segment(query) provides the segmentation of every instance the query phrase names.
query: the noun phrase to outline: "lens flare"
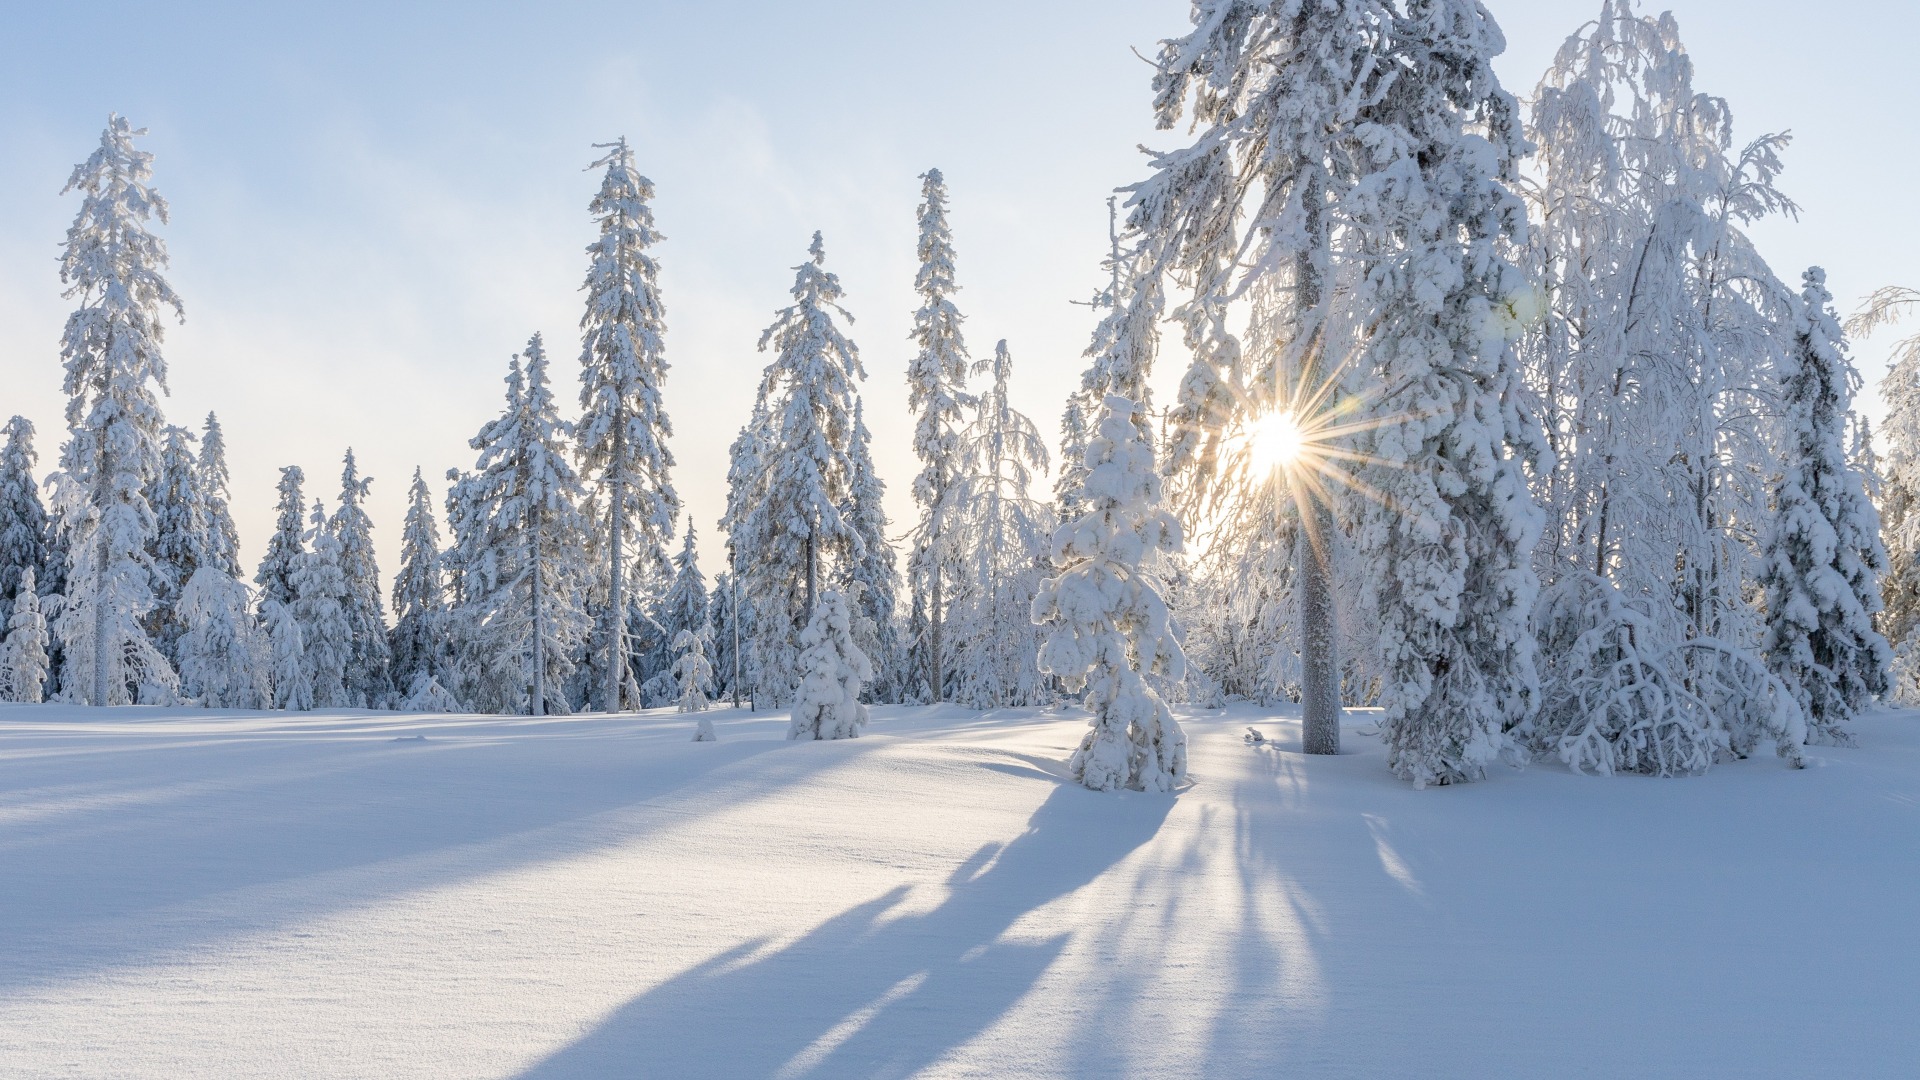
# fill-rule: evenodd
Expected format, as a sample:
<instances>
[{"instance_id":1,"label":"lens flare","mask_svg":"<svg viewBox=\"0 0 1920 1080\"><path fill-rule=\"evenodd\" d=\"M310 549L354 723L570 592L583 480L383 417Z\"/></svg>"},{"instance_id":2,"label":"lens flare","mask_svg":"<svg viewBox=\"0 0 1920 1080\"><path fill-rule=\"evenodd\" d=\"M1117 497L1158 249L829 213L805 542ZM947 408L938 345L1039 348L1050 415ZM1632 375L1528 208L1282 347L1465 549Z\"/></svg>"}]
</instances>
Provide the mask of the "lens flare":
<instances>
[{"instance_id":1,"label":"lens flare","mask_svg":"<svg viewBox=\"0 0 1920 1080\"><path fill-rule=\"evenodd\" d=\"M1306 444L1306 437L1296 417L1289 411L1276 411L1261 416L1252 426L1248 434L1248 448L1253 466L1262 473L1293 468L1298 461Z\"/></svg>"}]
</instances>

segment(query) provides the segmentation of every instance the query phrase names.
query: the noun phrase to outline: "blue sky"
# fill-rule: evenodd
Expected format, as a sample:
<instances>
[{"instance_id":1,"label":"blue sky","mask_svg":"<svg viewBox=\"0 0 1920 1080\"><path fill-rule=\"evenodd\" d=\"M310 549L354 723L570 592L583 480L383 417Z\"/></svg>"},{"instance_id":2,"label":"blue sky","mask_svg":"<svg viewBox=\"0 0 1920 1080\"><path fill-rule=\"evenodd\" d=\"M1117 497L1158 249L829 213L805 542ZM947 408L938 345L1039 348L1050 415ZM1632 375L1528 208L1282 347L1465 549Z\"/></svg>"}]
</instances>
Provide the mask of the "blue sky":
<instances>
[{"instance_id":1,"label":"blue sky","mask_svg":"<svg viewBox=\"0 0 1920 1080\"><path fill-rule=\"evenodd\" d=\"M837 0L808 4L736 3L13 5L0 55L0 414L23 411L40 426L43 466L61 437L57 337L66 312L53 261L76 200L56 194L113 109L150 128L157 186L174 204L167 236L189 320L169 333L170 417L186 424L217 408L228 430L245 561L260 555L278 466L299 463L330 503L347 444L371 475L383 570L392 572L407 479L417 463L437 485L447 467L472 464L464 441L498 408L506 359L540 330L571 390L592 176L593 144L625 134L657 187L678 482L714 569L727 444L746 415L763 358L754 348L817 227L846 288L868 374L868 413L897 528L911 517L905 397L917 174L936 165L948 175L969 343L980 357L1006 336L1016 364L1015 400L1052 434L1091 325L1083 300L1099 282L1107 192L1141 175L1136 143L1167 144L1150 126L1147 65L1134 55L1187 25L1179 0L1068 0L931 5ZM1804 207L1800 219L1758 229L1762 248L1783 278L1819 261L1844 305L1883 282L1920 283L1920 212L1913 193L1920 91L1905 44L1920 38L1920 11L1892 2L1793 4L1778 0L1682 0L1673 5L1705 91L1730 98L1741 137L1790 128L1795 136L1782 186ZM1490 4L1511 44L1496 66L1513 92L1528 93L1560 41L1599 8L1598 0L1506 0ZM1864 374L1877 380L1885 341L1856 350ZM1170 385L1182 361L1169 353L1159 380Z\"/></svg>"}]
</instances>

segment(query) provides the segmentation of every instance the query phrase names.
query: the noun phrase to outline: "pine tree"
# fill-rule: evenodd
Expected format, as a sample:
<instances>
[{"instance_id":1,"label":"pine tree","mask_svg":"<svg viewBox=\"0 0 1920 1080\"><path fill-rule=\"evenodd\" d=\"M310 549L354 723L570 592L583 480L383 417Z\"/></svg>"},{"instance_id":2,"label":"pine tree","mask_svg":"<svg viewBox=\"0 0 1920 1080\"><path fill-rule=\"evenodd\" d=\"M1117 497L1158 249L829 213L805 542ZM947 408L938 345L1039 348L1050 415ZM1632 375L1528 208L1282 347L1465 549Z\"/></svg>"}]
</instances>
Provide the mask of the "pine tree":
<instances>
[{"instance_id":1,"label":"pine tree","mask_svg":"<svg viewBox=\"0 0 1920 1080\"><path fill-rule=\"evenodd\" d=\"M23 417L13 416L5 426L5 445L0 447L0 620L9 620L15 600L29 572L38 580L44 579L49 560L49 521L32 474L38 458L33 446L34 425Z\"/></svg>"},{"instance_id":2,"label":"pine tree","mask_svg":"<svg viewBox=\"0 0 1920 1080\"><path fill-rule=\"evenodd\" d=\"M423 674L437 678L444 671L447 654L446 593L438 528L434 517L430 491L417 467L409 492L409 506L403 527L401 565L393 583L392 599L397 621L389 634L392 680L396 688L405 687L410 701L417 678Z\"/></svg>"},{"instance_id":3,"label":"pine tree","mask_svg":"<svg viewBox=\"0 0 1920 1080\"><path fill-rule=\"evenodd\" d=\"M605 168L602 186L589 208L600 224L600 236L587 250L592 262L584 287L588 299L583 320L581 416L575 437L583 474L594 477L607 494L609 605L607 617L617 624L626 611L627 560L625 542L632 528L640 566L663 560L681 504L668 475L674 461L665 441L673 434L660 398L667 365L664 355L664 311L657 288L657 265L649 249L660 240L648 202L653 196L653 184L634 170L633 156L624 139L597 147L609 151L589 168ZM610 639L604 709L618 712L625 676L626 643Z\"/></svg>"},{"instance_id":4,"label":"pine tree","mask_svg":"<svg viewBox=\"0 0 1920 1080\"><path fill-rule=\"evenodd\" d=\"M861 554L859 535L842 510L850 497L853 472L850 450L856 379L864 378L856 347L832 320L834 311L851 320L837 302L844 295L836 276L824 270L822 237L816 232L810 250L811 260L798 267L792 293L796 304L781 310L760 341L763 351L771 344L777 356L767 367L757 395L766 408L757 475L737 492L741 516L728 522L738 572L755 609L755 666L759 684L777 705L790 699L794 686L794 628L811 622L822 567L844 562Z\"/></svg>"},{"instance_id":5,"label":"pine tree","mask_svg":"<svg viewBox=\"0 0 1920 1080\"><path fill-rule=\"evenodd\" d=\"M282 710L308 711L314 708L314 695L312 679L306 658L300 621L292 605L267 600L261 606L271 646L271 683L274 694L274 707Z\"/></svg>"},{"instance_id":6,"label":"pine tree","mask_svg":"<svg viewBox=\"0 0 1920 1080\"><path fill-rule=\"evenodd\" d=\"M586 525L577 508L585 495L568 457L569 426L559 418L550 386L542 339L537 333L510 366L506 411L485 426L470 444L481 453L473 473L462 481L461 502L469 519L458 535L464 594L453 615L461 626L463 698L479 709L501 712L531 711L535 716L566 710L573 655L587 631L584 603L588 572L583 556Z\"/></svg>"},{"instance_id":7,"label":"pine tree","mask_svg":"<svg viewBox=\"0 0 1920 1080\"><path fill-rule=\"evenodd\" d=\"M906 673L901 669L905 659L899 642L896 609L899 580L895 552L886 535L889 523L884 510L885 483L877 476L871 453L871 435L864 422L863 403L856 397L849 457L851 470L848 500L843 512L860 543L840 574L843 590L853 598L854 633L857 643L875 664L876 674L868 694L876 702L896 702L901 700Z\"/></svg>"},{"instance_id":8,"label":"pine tree","mask_svg":"<svg viewBox=\"0 0 1920 1080\"><path fill-rule=\"evenodd\" d=\"M168 263L164 244L145 227L152 216L167 221L167 202L149 187L152 155L134 148L133 139L146 133L112 114L97 150L74 170L63 192L81 191L82 205L62 247L61 279L79 306L67 320L62 339L69 436L53 483L70 559L65 601L56 622L67 669L62 691L101 705L170 698L175 679L166 661L147 636L145 620L154 605L148 549L155 523L145 494L160 474L160 441L164 423L157 395L167 388L160 311L182 312L181 303L161 273Z\"/></svg>"},{"instance_id":9,"label":"pine tree","mask_svg":"<svg viewBox=\"0 0 1920 1080\"><path fill-rule=\"evenodd\" d=\"M1012 359L1003 339L991 359L978 362L974 373L990 376L990 387L979 396L975 418L962 434L951 524L961 568L950 613L955 700L976 709L1035 705L1044 697L1047 685L1036 663L1041 638L1029 615L1041 578L1041 565L1054 524L1049 509L1029 494L1034 470L1048 467L1046 445L1032 421L1012 407L1009 389Z\"/></svg>"},{"instance_id":10,"label":"pine tree","mask_svg":"<svg viewBox=\"0 0 1920 1080\"><path fill-rule=\"evenodd\" d=\"M911 489L922 514L914 534L908 573L916 611L924 622L912 627L927 665L920 674L935 701L944 700L947 666L943 636L947 584L955 572L956 557L948 533L949 495L965 407L970 403L965 388L969 360L961 328L963 318L949 297L959 289L954 279L954 251L946 214L947 192L941 172L933 168L923 175L917 254L921 264L914 285L923 302L915 312L911 337L919 347L908 368L909 408L916 416L914 448L923 465Z\"/></svg>"},{"instance_id":11,"label":"pine tree","mask_svg":"<svg viewBox=\"0 0 1920 1080\"><path fill-rule=\"evenodd\" d=\"M295 571L293 581L297 596L292 608L299 626L303 666L311 691L311 707L323 709L353 707L345 684L346 668L351 651L351 629L345 610L349 597L348 585L341 566L340 547L329 526L323 503L316 498L309 521L310 526L304 537L308 549Z\"/></svg>"},{"instance_id":12,"label":"pine tree","mask_svg":"<svg viewBox=\"0 0 1920 1080\"><path fill-rule=\"evenodd\" d=\"M21 573L18 592L8 623L8 632L0 652L6 668L0 675L9 701L35 704L44 700L46 684L50 674L48 628L39 606L34 567L26 566Z\"/></svg>"},{"instance_id":13,"label":"pine tree","mask_svg":"<svg viewBox=\"0 0 1920 1080\"><path fill-rule=\"evenodd\" d=\"M1793 367L1783 374L1782 406L1789 440L1783 470L1775 485L1775 526L1766 548L1762 575L1768 626L1765 650L1769 667L1791 687L1806 713L1809 742L1852 746L1850 720L1869 698L1885 692L1892 651L1871 622L1881 608L1880 579L1887 569L1878 516L1846 454L1843 435L1858 377L1848 359L1822 269L1814 266L1804 274Z\"/></svg>"},{"instance_id":14,"label":"pine tree","mask_svg":"<svg viewBox=\"0 0 1920 1080\"><path fill-rule=\"evenodd\" d=\"M242 576L237 528L231 515L230 471L227 463L223 430L214 412L209 412L204 423L197 473L206 518L207 556L209 563L236 580Z\"/></svg>"},{"instance_id":15,"label":"pine tree","mask_svg":"<svg viewBox=\"0 0 1920 1080\"><path fill-rule=\"evenodd\" d=\"M281 476L277 486L278 495L275 531L269 536L266 550L254 580L260 591L262 610L270 603L291 607L298 597L295 577L305 557L303 517L306 509L302 491L304 473L297 465L281 468Z\"/></svg>"},{"instance_id":16,"label":"pine tree","mask_svg":"<svg viewBox=\"0 0 1920 1080\"><path fill-rule=\"evenodd\" d=\"M1177 720L1146 680L1148 675L1177 680L1184 675L1185 659L1171 626L1154 562L1182 549L1180 523L1164 509L1161 480L1152 448L1134 418L1139 406L1120 395L1108 395L1086 459L1087 477L1082 497L1090 509L1080 518L1062 524L1053 535L1050 556L1059 573L1042 584L1032 606L1033 621L1052 625L1040 653L1041 670L1060 676L1072 690L1084 687L1092 727L1068 763L1074 779L1090 789L1172 790L1186 775L1186 740Z\"/></svg>"},{"instance_id":17,"label":"pine tree","mask_svg":"<svg viewBox=\"0 0 1920 1080\"><path fill-rule=\"evenodd\" d=\"M387 708L395 691L390 670L391 656L380 591L379 576L371 534L372 523L361 504L367 496L373 478L359 476L352 448L345 453L340 502L328 526L339 547L341 568L348 587L343 607L350 631L350 645L345 674L346 702L356 707Z\"/></svg>"},{"instance_id":18,"label":"pine tree","mask_svg":"<svg viewBox=\"0 0 1920 1080\"><path fill-rule=\"evenodd\" d=\"M156 604L149 618L148 633L161 652L177 668L179 662L178 641L184 629L178 609L180 594L199 567L209 563L211 546L205 502L197 472L197 461L190 444L195 437L184 428L167 426L159 478L147 495L154 514L154 532L149 547Z\"/></svg>"},{"instance_id":19,"label":"pine tree","mask_svg":"<svg viewBox=\"0 0 1920 1080\"><path fill-rule=\"evenodd\" d=\"M803 674L793 702L788 739L832 740L857 737L869 718L867 706L860 701L862 685L873 677L872 663L853 641L849 606L841 591L829 588L822 593L800 638L798 668Z\"/></svg>"},{"instance_id":20,"label":"pine tree","mask_svg":"<svg viewBox=\"0 0 1920 1080\"><path fill-rule=\"evenodd\" d=\"M251 597L245 585L214 564L200 566L181 591L177 611L182 630L178 645L181 693L205 707L251 709L267 707L272 703L271 686L272 647L269 637L250 613Z\"/></svg>"}]
</instances>

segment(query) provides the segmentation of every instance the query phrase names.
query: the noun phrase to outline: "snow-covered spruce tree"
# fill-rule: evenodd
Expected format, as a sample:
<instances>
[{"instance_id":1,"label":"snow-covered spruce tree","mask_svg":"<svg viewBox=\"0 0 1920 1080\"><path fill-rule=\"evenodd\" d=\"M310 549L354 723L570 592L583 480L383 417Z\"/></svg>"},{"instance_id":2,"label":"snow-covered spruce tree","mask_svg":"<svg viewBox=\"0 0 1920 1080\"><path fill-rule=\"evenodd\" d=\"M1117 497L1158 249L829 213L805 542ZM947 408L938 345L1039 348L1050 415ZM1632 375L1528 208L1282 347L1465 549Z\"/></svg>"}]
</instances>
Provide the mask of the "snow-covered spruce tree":
<instances>
[{"instance_id":1,"label":"snow-covered spruce tree","mask_svg":"<svg viewBox=\"0 0 1920 1080\"><path fill-rule=\"evenodd\" d=\"M627 538L631 530L636 547L634 562L643 567L663 560L681 504L668 476L674 460L665 443L673 431L660 399L667 365L664 355L664 311L656 283L658 267L649 249L661 240L647 202L653 195L653 183L635 171L632 153L623 139L596 147L609 151L589 168L605 168L601 189L589 206L600 225L600 237L587 248L592 263L583 288L588 296L583 320L581 417L575 432L582 474L595 480L606 496L609 596L607 618L619 626L627 608ZM626 643L609 636L603 708L611 713L621 709L621 687L626 681Z\"/></svg>"},{"instance_id":2,"label":"snow-covered spruce tree","mask_svg":"<svg viewBox=\"0 0 1920 1080\"><path fill-rule=\"evenodd\" d=\"M307 711L314 708L313 685L306 658L300 621L292 605L266 600L261 606L263 619L271 648L271 682L275 708L293 711Z\"/></svg>"},{"instance_id":3,"label":"snow-covered spruce tree","mask_svg":"<svg viewBox=\"0 0 1920 1080\"><path fill-rule=\"evenodd\" d=\"M263 612L269 603L291 607L299 595L294 579L305 556L304 527L305 504L302 489L304 474L298 466L282 467L277 489L276 522L254 580L260 591L259 600Z\"/></svg>"},{"instance_id":4,"label":"snow-covered spruce tree","mask_svg":"<svg viewBox=\"0 0 1920 1080\"><path fill-rule=\"evenodd\" d=\"M1101 406L1101 390L1089 388L1099 369L1098 363L1085 374L1082 385L1070 393L1061 417L1060 466L1054 477L1054 508L1056 519L1062 521L1077 519L1085 513L1086 507L1081 500L1085 481L1085 456ZM1109 196L1107 201L1110 250L1102 265L1110 274L1106 286L1096 291L1086 307L1106 313L1097 324L1086 356L1097 359L1113 344L1107 339L1120 325L1113 320L1121 302L1122 272L1131 265L1121 246L1117 196Z\"/></svg>"},{"instance_id":5,"label":"snow-covered spruce tree","mask_svg":"<svg viewBox=\"0 0 1920 1080\"><path fill-rule=\"evenodd\" d=\"M348 586L343 608L350 630L350 646L345 673L346 701L355 707L388 708L395 690L390 670L391 657L372 536L372 522L361 505L368 494L373 478L360 476L351 447L345 453L340 502L328 525L339 547L341 569Z\"/></svg>"},{"instance_id":6,"label":"snow-covered spruce tree","mask_svg":"<svg viewBox=\"0 0 1920 1080\"><path fill-rule=\"evenodd\" d=\"M216 565L199 566L180 593L176 614L183 629L178 643L179 669L182 695L204 707L250 709L269 707L272 703L271 684L272 645L268 635L251 613L251 594L245 585Z\"/></svg>"},{"instance_id":7,"label":"snow-covered spruce tree","mask_svg":"<svg viewBox=\"0 0 1920 1080\"><path fill-rule=\"evenodd\" d=\"M837 302L844 295L836 276L825 271L822 238L816 232L810 248L811 259L797 267L792 306L782 309L761 339L761 348L775 350L758 390L766 411L757 475L737 492L741 515L729 520L729 537L736 557L735 568L755 606L754 661L760 685L775 706L791 701L796 679L804 672L794 667L795 629L811 622L822 571L861 556L861 538L842 510L851 495L853 468L850 451L856 379L865 378L855 346L834 322L833 313L852 319Z\"/></svg>"},{"instance_id":8,"label":"snow-covered spruce tree","mask_svg":"<svg viewBox=\"0 0 1920 1080\"><path fill-rule=\"evenodd\" d=\"M299 627L303 664L312 695L312 707L322 709L352 707L345 683L346 667L351 651L352 628L344 611L350 594L341 564L339 543L328 526L328 518L322 501L316 498L309 520L311 524L304 538L308 547L292 577L297 597L292 608Z\"/></svg>"},{"instance_id":9,"label":"snow-covered spruce tree","mask_svg":"<svg viewBox=\"0 0 1920 1080\"><path fill-rule=\"evenodd\" d=\"M1792 365L1783 374L1782 401L1787 442L1774 499L1776 522L1765 549L1762 575L1768 631L1764 648L1769 667L1793 689L1806 715L1809 742L1852 746L1850 722L1863 703L1885 691L1892 652L1871 621L1881 608L1880 579L1886 568L1877 513L1846 456L1844 430L1858 376L1847 358L1822 268L1814 267L1805 272Z\"/></svg>"},{"instance_id":10,"label":"snow-covered spruce tree","mask_svg":"<svg viewBox=\"0 0 1920 1080\"><path fill-rule=\"evenodd\" d=\"M1364 270L1353 297L1356 320L1373 330L1349 384L1370 391L1364 415L1376 424L1355 440L1367 459L1359 475L1378 497L1358 500L1357 546L1367 561L1380 619L1383 682L1381 728L1392 770L1419 786L1477 780L1507 740L1504 731L1532 717L1540 694L1528 621L1538 589L1531 557L1544 524L1521 463L1544 449L1531 417L1523 411L1518 364L1508 338L1513 322L1509 305L1529 289L1524 276L1500 255L1501 244L1525 237L1524 206L1504 185L1523 146L1512 99L1500 86L1489 61L1505 44L1490 15L1470 0L1409 4L1394 24L1391 58L1400 72L1367 113L1362 137L1374 151L1370 169L1342 199Z\"/></svg>"},{"instance_id":11,"label":"snow-covered spruce tree","mask_svg":"<svg viewBox=\"0 0 1920 1080\"><path fill-rule=\"evenodd\" d=\"M409 491L409 505L403 526L400 568L393 582L392 599L396 620L388 636L393 685L412 701L416 681L422 673L436 680L445 672L448 657L446 589L441 559L439 530L434 516L431 493L417 467Z\"/></svg>"},{"instance_id":12,"label":"snow-covered spruce tree","mask_svg":"<svg viewBox=\"0 0 1920 1080\"><path fill-rule=\"evenodd\" d=\"M1011 358L1003 339L991 359L978 362L973 373L988 375L991 384L979 395L975 417L962 434L951 521L960 570L950 611L954 700L977 710L1039 704L1045 696L1046 680L1036 664L1042 639L1029 614L1042 576L1041 565L1054 524L1048 506L1030 496L1034 470L1047 468L1048 457L1044 441L1034 424L1012 406L1009 391Z\"/></svg>"},{"instance_id":13,"label":"snow-covered spruce tree","mask_svg":"<svg viewBox=\"0 0 1920 1080\"><path fill-rule=\"evenodd\" d=\"M1149 674L1177 680L1184 676L1185 658L1171 626L1155 566L1158 559L1182 550L1180 522L1164 509L1162 483L1151 444L1136 421L1136 402L1108 394L1086 456L1085 515L1060 525L1053 535L1050 556L1059 573L1042 584L1032 606L1032 620L1051 627L1039 654L1041 670L1060 676L1072 690L1084 687L1091 728L1068 763L1074 779L1090 789L1170 790L1186 776L1186 737L1168 708L1147 682Z\"/></svg>"},{"instance_id":14,"label":"snow-covered spruce tree","mask_svg":"<svg viewBox=\"0 0 1920 1080\"><path fill-rule=\"evenodd\" d=\"M63 694L97 705L166 700L173 694L174 674L147 634L146 619L154 604L148 546L154 536L154 517L145 494L159 476L163 417L157 395L166 391L166 365L161 353L163 308L181 317L181 303L162 273L168 262L163 242L146 228L151 217L167 221L166 201L149 187L152 156L132 145L145 131L112 114L95 153L75 168L63 192L80 191L83 202L62 246L61 279L79 306L68 318L61 341L69 434L52 484L70 559L64 601L55 622L64 658Z\"/></svg>"},{"instance_id":15,"label":"snow-covered spruce tree","mask_svg":"<svg viewBox=\"0 0 1920 1080\"><path fill-rule=\"evenodd\" d=\"M22 570L19 590L9 618L7 635L0 647L0 660L4 660L4 671L0 671L0 681L10 702L37 703L43 701L50 670L48 627L39 607L34 568L28 565Z\"/></svg>"},{"instance_id":16,"label":"snow-covered spruce tree","mask_svg":"<svg viewBox=\"0 0 1920 1080\"><path fill-rule=\"evenodd\" d=\"M956 290L953 243L946 213L947 191L939 169L924 173L917 248L920 265L914 284L922 304L915 312L910 336L919 348L908 367L909 409L915 416L914 450L922 465L911 490L921 515L913 535L907 575L921 621L910 628L926 667L918 673L935 701L944 700L948 669L943 637L947 586L958 566L947 519L965 405L968 358L961 327L963 317L950 298Z\"/></svg>"},{"instance_id":17,"label":"snow-covered spruce tree","mask_svg":"<svg viewBox=\"0 0 1920 1080\"><path fill-rule=\"evenodd\" d=\"M49 559L49 521L33 473L38 457L33 447L34 425L23 417L14 415L5 426L5 443L0 448L0 625L11 615L13 603L29 571L38 580L44 578Z\"/></svg>"},{"instance_id":18,"label":"snow-covered spruce tree","mask_svg":"<svg viewBox=\"0 0 1920 1080\"><path fill-rule=\"evenodd\" d=\"M546 714L567 711L566 683L573 670L573 655L587 631L584 601L588 571L583 555L586 524L577 509L585 494L568 456L569 426L559 417L550 386L543 342L537 333L510 366L506 408L501 417L486 424L470 444L480 452L475 471L463 481L461 500L471 518L459 533L464 595L453 616L460 625L461 698L482 711Z\"/></svg>"},{"instance_id":19,"label":"snow-covered spruce tree","mask_svg":"<svg viewBox=\"0 0 1920 1080\"><path fill-rule=\"evenodd\" d=\"M705 578L698 564L694 524L690 520L685 527L682 549L671 559L672 575L659 603L659 620L670 642L677 642L683 631L696 631L710 624L710 599ZM674 644L670 646L677 654L682 646Z\"/></svg>"},{"instance_id":20,"label":"snow-covered spruce tree","mask_svg":"<svg viewBox=\"0 0 1920 1080\"><path fill-rule=\"evenodd\" d=\"M756 505L765 464L763 459L770 424L765 397L757 397L749 419L730 446L726 508L719 525L726 535L729 580L734 598L723 618L734 620L736 606L740 613L732 631L720 639L732 658L721 666L721 677L728 680L729 692L736 700L744 694L756 704L777 699L767 693L774 678L769 675L769 687L760 686L761 675L754 658L753 600L743 568L752 566L757 558L746 530L748 517Z\"/></svg>"},{"instance_id":21,"label":"snow-covered spruce tree","mask_svg":"<svg viewBox=\"0 0 1920 1080\"><path fill-rule=\"evenodd\" d=\"M195 437L183 427L168 425L161 457L161 473L146 496L154 514L154 533L149 545L155 606L148 619L148 635L176 670L179 660L177 645L184 628L177 610L181 592L198 568L210 562L210 541L205 503L197 473L197 460L191 444Z\"/></svg>"},{"instance_id":22,"label":"snow-covered spruce tree","mask_svg":"<svg viewBox=\"0 0 1920 1080\"><path fill-rule=\"evenodd\" d=\"M1920 333L1897 340L1892 349L1890 366L1879 387L1887 413L1878 433L1885 439L1880 508L1888 567L1882 581L1884 609L1877 618L1878 627L1895 648L1895 660L1889 693L1890 699L1904 706L1920 705L1920 636L1913 633L1920 624ZM1846 333L1861 339L1905 316L1920 312L1920 290L1890 285L1875 291L1846 322Z\"/></svg>"},{"instance_id":23,"label":"snow-covered spruce tree","mask_svg":"<svg viewBox=\"0 0 1920 1080\"><path fill-rule=\"evenodd\" d=\"M842 567L840 577L843 588L852 599L855 640L874 664L876 673L867 693L873 702L900 702L906 677L904 652L900 644L896 610L899 580L895 552L886 535L889 523L884 508L885 485L875 470L871 450L871 435L864 422L863 402L856 397L849 455L851 470L848 501L842 512L859 539L859 545Z\"/></svg>"},{"instance_id":24,"label":"snow-covered spruce tree","mask_svg":"<svg viewBox=\"0 0 1920 1080\"><path fill-rule=\"evenodd\" d=\"M204 423L197 472L206 518L207 556L209 563L236 580L242 576L237 528L231 514L230 472L227 462L223 430L214 412L209 412Z\"/></svg>"},{"instance_id":25,"label":"snow-covered spruce tree","mask_svg":"<svg viewBox=\"0 0 1920 1080\"><path fill-rule=\"evenodd\" d=\"M694 630L681 630L674 639L673 646L678 654L672 671L679 688L677 705L680 712L703 712L709 705L713 688L713 667L706 656L711 644L712 629L709 625L704 625Z\"/></svg>"},{"instance_id":26,"label":"snow-covered spruce tree","mask_svg":"<svg viewBox=\"0 0 1920 1080\"><path fill-rule=\"evenodd\" d=\"M820 595L799 642L798 668L803 674L793 702L788 738L795 740L825 740L857 737L869 719L868 707L860 701L862 685L873 677L872 663L853 640L849 604L838 589L827 589Z\"/></svg>"}]
</instances>

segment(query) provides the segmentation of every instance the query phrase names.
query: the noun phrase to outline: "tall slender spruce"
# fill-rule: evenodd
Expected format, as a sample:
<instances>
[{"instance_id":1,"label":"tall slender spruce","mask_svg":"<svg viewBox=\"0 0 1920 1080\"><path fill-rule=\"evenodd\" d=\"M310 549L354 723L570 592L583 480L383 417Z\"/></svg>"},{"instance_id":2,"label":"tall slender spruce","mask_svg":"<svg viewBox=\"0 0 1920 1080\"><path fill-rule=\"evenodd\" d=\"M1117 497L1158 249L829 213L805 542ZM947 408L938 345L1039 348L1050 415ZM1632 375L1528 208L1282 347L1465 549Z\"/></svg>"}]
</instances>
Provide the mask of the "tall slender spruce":
<instances>
[{"instance_id":1,"label":"tall slender spruce","mask_svg":"<svg viewBox=\"0 0 1920 1080\"><path fill-rule=\"evenodd\" d=\"M607 648L603 707L618 712L626 676L627 648L624 635L629 568L626 544L630 530L638 548L636 564L648 568L664 560L681 503L668 475L674 460L666 444L673 431L660 397L668 365L664 355L664 312L657 285L658 266L649 250L661 240L648 201L653 195L652 182L638 173L625 138L595 147L609 151L588 168L605 170L601 187L589 207L601 227L598 239L586 249L592 262L583 289L588 294L583 319L581 416L575 435L582 473L597 483L606 496L609 595Z\"/></svg>"},{"instance_id":2,"label":"tall slender spruce","mask_svg":"<svg viewBox=\"0 0 1920 1080\"><path fill-rule=\"evenodd\" d=\"M167 222L167 203L150 186L152 155L133 146L147 132L112 114L94 153L74 170L63 192L80 192L83 202L62 246L61 279L79 306L68 318L61 340L69 436L53 483L70 558L66 597L56 624L69 674L62 680L64 691L98 706L169 697L176 679L148 635L145 620L155 603L149 547L156 527L146 493L160 476L163 418L158 396L166 391L166 364L161 352L163 309L181 317L181 302L162 274L168 263L164 243L146 227L152 217Z\"/></svg>"}]
</instances>

